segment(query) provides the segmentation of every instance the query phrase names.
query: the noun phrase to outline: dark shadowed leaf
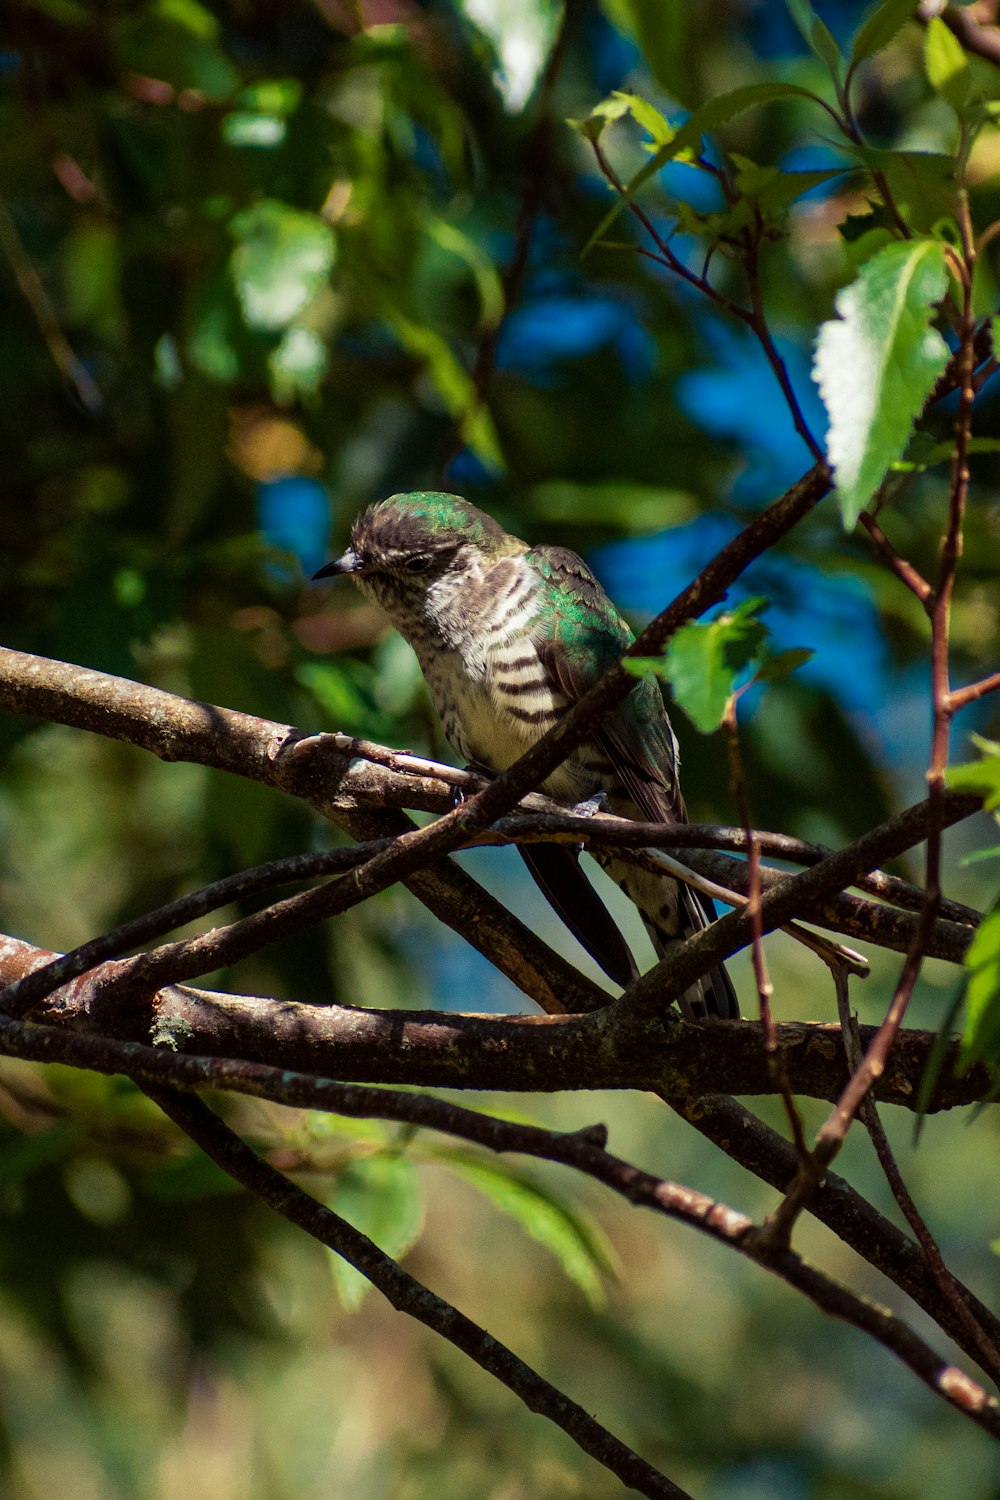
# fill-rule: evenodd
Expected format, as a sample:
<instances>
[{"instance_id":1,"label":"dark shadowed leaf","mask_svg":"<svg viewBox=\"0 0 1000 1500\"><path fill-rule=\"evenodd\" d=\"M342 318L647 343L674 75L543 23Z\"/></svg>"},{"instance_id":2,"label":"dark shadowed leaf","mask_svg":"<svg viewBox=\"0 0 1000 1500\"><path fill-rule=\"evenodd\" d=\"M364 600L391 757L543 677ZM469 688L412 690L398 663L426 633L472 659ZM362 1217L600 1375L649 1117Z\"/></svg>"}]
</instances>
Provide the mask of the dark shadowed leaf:
<instances>
[{"instance_id":1,"label":"dark shadowed leaf","mask_svg":"<svg viewBox=\"0 0 1000 1500\"><path fill-rule=\"evenodd\" d=\"M339 1176L327 1200L329 1207L363 1232L391 1257L398 1259L414 1244L422 1229L424 1212L423 1197L416 1169L406 1157L393 1153L380 1153L352 1161ZM371 1284L364 1276L339 1255L331 1251L330 1258L333 1275L341 1301L350 1311L357 1308Z\"/></svg>"},{"instance_id":2,"label":"dark shadowed leaf","mask_svg":"<svg viewBox=\"0 0 1000 1500\"><path fill-rule=\"evenodd\" d=\"M915 0L883 0L863 24L856 35L852 49L852 60L856 63L871 57L890 44L907 20L914 16L916 8Z\"/></svg>"}]
</instances>

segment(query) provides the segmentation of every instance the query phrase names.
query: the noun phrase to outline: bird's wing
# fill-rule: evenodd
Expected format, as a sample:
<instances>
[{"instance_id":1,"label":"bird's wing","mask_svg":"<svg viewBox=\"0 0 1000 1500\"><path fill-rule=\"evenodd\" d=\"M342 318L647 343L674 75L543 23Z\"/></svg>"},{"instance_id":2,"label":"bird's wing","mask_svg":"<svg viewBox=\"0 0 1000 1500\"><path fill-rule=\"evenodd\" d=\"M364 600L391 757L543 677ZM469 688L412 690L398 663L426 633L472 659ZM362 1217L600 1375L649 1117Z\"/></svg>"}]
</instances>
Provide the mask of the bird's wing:
<instances>
[{"instance_id":1,"label":"bird's wing","mask_svg":"<svg viewBox=\"0 0 1000 1500\"><path fill-rule=\"evenodd\" d=\"M571 702L575 702L618 661L634 636L582 559L566 548L536 546L527 557L548 586L547 600L555 616L554 628L535 644L545 667ZM649 678L639 680L626 700L603 719L592 736L604 750L628 793L646 819L659 822L685 821L686 814L678 783L676 746L657 683Z\"/></svg>"},{"instance_id":2,"label":"bird's wing","mask_svg":"<svg viewBox=\"0 0 1000 1500\"><path fill-rule=\"evenodd\" d=\"M583 560L567 549L539 546L528 553L528 559L548 586L546 602L554 617L554 624L535 645L545 668L571 702L576 702L619 659L634 637ZM657 822L686 822L686 811L679 787L677 748L657 682L646 677L638 681L629 696L600 723L593 736L608 757L625 790L645 818ZM720 964L682 998L682 1005L690 1015L740 1016L738 1002L728 974ZM715 919L713 902L681 882L679 936L683 939ZM613 971L599 958L608 973Z\"/></svg>"}]
</instances>

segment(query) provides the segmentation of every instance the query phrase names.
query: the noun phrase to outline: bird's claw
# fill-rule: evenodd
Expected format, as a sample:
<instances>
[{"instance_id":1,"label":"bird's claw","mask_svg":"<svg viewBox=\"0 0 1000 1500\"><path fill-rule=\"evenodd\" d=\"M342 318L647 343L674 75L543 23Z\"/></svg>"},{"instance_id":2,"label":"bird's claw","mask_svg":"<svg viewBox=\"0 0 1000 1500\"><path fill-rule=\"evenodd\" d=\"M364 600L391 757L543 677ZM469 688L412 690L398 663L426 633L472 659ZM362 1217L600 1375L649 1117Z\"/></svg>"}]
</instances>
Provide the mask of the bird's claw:
<instances>
[{"instance_id":1,"label":"bird's claw","mask_svg":"<svg viewBox=\"0 0 1000 1500\"><path fill-rule=\"evenodd\" d=\"M609 806L609 798L606 791L600 789L589 798L575 805L572 809L573 815L590 819L599 813L607 810Z\"/></svg>"}]
</instances>

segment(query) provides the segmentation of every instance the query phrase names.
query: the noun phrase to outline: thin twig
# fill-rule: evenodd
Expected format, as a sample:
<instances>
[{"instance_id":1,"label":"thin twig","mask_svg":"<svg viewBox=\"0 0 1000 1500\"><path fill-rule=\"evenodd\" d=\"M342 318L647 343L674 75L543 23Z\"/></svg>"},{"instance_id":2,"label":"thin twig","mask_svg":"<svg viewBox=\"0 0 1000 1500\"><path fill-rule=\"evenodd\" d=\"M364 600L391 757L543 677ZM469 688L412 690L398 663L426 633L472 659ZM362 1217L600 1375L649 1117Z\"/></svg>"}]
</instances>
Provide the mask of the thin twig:
<instances>
[{"instance_id":1,"label":"thin twig","mask_svg":"<svg viewBox=\"0 0 1000 1500\"><path fill-rule=\"evenodd\" d=\"M730 315L751 327L753 317L752 313L719 291L704 277L693 272L677 257L639 202L633 197L629 202L628 207L656 246L661 262L674 274L700 292ZM592 139L591 144L600 170L617 193L624 198L627 190L603 150L598 139Z\"/></svg>"},{"instance_id":2,"label":"thin twig","mask_svg":"<svg viewBox=\"0 0 1000 1500\"><path fill-rule=\"evenodd\" d=\"M1000 671L986 678L962 688L951 690L948 695L948 705L952 715L972 703L993 692L1000 690Z\"/></svg>"},{"instance_id":3,"label":"thin twig","mask_svg":"<svg viewBox=\"0 0 1000 1500\"><path fill-rule=\"evenodd\" d=\"M100 389L74 351L63 330L41 278L22 241L6 202L0 196L0 246L8 261L18 286L34 317L53 362L62 376L75 392L83 407L93 415L103 410L104 400Z\"/></svg>"},{"instance_id":4,"label":"thin twig","mask_svg":"<svg viewBox=\"0 0 1000 1500\"><path fill-rule=\"evenodd\" d=\"M898 554L881 529L874 516L869 511L861 511L859 520L869 534L884 562L917 598L928 612L933 595L933 588L914 566Z\"/></svg>"},{"instance_id":5,"label":"thin twig","mask_svg":"<svg viewBox=\"0 0 1000 1500\"><path fill-rule=\"evenodd\" d=\"M758 219L755 233L745 237L743 261L751 302L752 314L750 325L779 385L796 430L817 463L823 464L827 460L824 451L813 435L805 417L791 381L786 364L779 353L768 325L759 270L759 249L761 226Z\"/></svg>"}]
</instances>

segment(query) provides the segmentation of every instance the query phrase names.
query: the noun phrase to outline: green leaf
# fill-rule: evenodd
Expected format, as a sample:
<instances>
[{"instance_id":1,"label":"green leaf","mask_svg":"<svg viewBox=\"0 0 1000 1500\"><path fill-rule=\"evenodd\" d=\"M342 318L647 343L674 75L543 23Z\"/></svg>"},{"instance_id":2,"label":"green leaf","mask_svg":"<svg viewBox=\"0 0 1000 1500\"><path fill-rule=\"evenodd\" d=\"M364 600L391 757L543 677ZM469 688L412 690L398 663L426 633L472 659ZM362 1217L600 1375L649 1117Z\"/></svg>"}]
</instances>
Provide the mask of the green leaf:
<instances>
[{"instance_id":1,"label":"green leaf","mask_svg":"<svg viewBox=\"0 0 1000 1500\"><path fill-rule=\"evenodd\" d=\"M786 4L794 22L816 57L828 68L834 80L838 79L842 60L839 45L827 25L813 10L807 0L786 0Z\"/></svg>"},{"instance_id":2,"label":"green leaf","mask_svg":"<svg viewBox=\"0 0 1000 1500\"><path fill-rule=\"evenodd\" d=\"M913 17L916 9L915 0L883 0L862 25L855 38L852 49L852 62L856 64L874 55L890 44L907 20Z\"/></svg>"},{"instance_id":3,"label":"green leaf","mask_svg":"<svg viewBox=\"0 0 1000 1500\"><path fill-rule=\"evenodd\" d=\"M757 616L768 607L767 601L759 598L746 601L708 623L698 622L684 626L676 632L661 658L625 658L623 665L636 676L650 671L669 682L673 696L701 733L711 733L720 724L738 676L759 654L768 634L767 626Z\"/></svg>"},{"instance_id":4,"label":"green leaf","mask_svg":"<svg viewBox=\"0 0 1000 1500\"><path fill-rule=\"evenodd\" d=\"M980 1061L995 1062L1000 1054L1000 904L985 915L972 940L966 956L968 979L966 991L966 1016L960 1060L961 1067L967 1068Z\"/></svg>"},{"instance_id":5,"label":"green leaf","mask_svg":"<svg viewBox=\"0 0 1000 1500\"><path fill-rule=\"evenodd\" d=\"M66 1157L83 1136L82 1126L77 1122L61 1121L50 1128L15 1134L7 1138L0 1147L0 1183L24 1180L34 1172Z\"/></svg>"},{"instance_id":6,"label":"green leaf","mask_svg":"<svg viewBox=\"0 0 1000 1500\"><path fill-rule=\"evenodd\" d=\"M814 20L809 39L811 48L819 60L825 64L835 81L839 79L842 56L839 45L835 37L821 17L817 16Z\"/></svg>"},{"instance_id":7,"label":"green leaf","mask_svg":"<svg viewBox=\"0 0 1000 1500\"><path fill-rule=\"evenodd\" d=\"M182 1156L172 1158L145 1175L143 1182L143 1190L146 1197L157 1202L177 1202L194 1201L221 1196L231 1196L243 1191L243 1187L211 1159L197 1149Z\"/></svg>"},{"instance_id":8,"label":"green leaf","mask_svg":"<svg viewBox=\"0 0 1000 1500\"><path fill-rule=\"evenodd\" d=\"M431 380L449 414L456 419L462 439L485 465L499 472L504 466L502 451L488 407L480 401L475 383L444 337L433 328L416 322L395 308L388 308L385 318L405 349L424 362Z\"/></svg>"},{"instance_id":9,"label":"green leaf","mask_svg":"<svg viewBox=\"0 0 1000 1500\"><path fill-rule=\"evenodd\" d=\"M603 0L603 6L613 25L633 38L644 55L653 78L672 98L682 103L688 103L693 82L687 43L687 20L689 12L689 0Z\"/></svg>"},{"instance_id":10,"label":"green leaf","mask_svg":"<svg viewBox=\"0 0 1000 1500\"><path fill-rule=\"evenodd\" d=\"M301 663L295 670L295 678L314 694L333 725L348 732L369 734L377 732L377 710L371 697L353 675L352 668L357 665L341 657L324 661L309 661Z\"/></svg>"},{"instance_id":11,"label":"green leaf","mask_svg":"<svg viewBox=\"0 0 1000 1500\"><path fill-rule=\"evenodd\" d=\"M416 1243L423 1226L424 1213L423 1196L415 1167L407 1158L393 1152L361 1157L351 1162L339 1176L327 1200L328 1206L375 1242L387 1254L397 1260ZM361 1273L339 1255L330 1251L331 1267L340 1300L347 1310L356 1310L371 1284Z\"/></svg>"},{"instance_id":12,"label":"green leaf","mask_svg":"<svg viewBox=\"0 0 1000 1500\"><path fill-rule=\"evenodd\" d=\"M638 95L616 91L614 97L627 105L627 110L641 127L646 130L658 147L670 142L677 133L677 127L671 124L659 110Z\"/></svg>"},{"instance_id":13,"label":"green leaf","mask_svg":"<svg viewBox=\"0 0 1000 1500\"><path fill-rule=\"evenodd\" d=\"M924 62L927 78L931 85L957 112L961 112L972 92L972 75L967 56L960 42L939 16L933 16L927 23L924 39Z\"/></svg>"},{"instance_id":14,"label":"green leaf","mask_svg":"<svg viewBox=\"0 0 1000 1500\"><path fill-rule=\"evenodd\" d=\"M767 656L755 673L755 680L759 682L776 681L785 678L816 654L813 649L800 647L789 649Z\"/></svg>"},{"instance_id":15,"label":"green leaf","mask_svg":"<svg viewBox=\"0 0 1000 1500\"><path fill-rule=\"evenodd\" d=\"M156 13L165 20L171 21L188 31L194 36L206 41L214 41L219 37L220 25L218 18L205 6L197 0L157 0L154 8Z\"/></svg>"},{"instance_id":16,"label":"green leaf","mask_svg":"<svg viewBox=\"0 0 1000 1500\"><path fill-rule=\"evenodd\" d=\"M954 451L954 441L933 443L928 434L916 433L915 438L927 438L926 448L915 450L915 443L911 442L908 446L905 458L894 463L891 467L898 472L919 472L937 465L951 462ZM967 451L970 455L1000 454L1000 439L983 437L975 437L968 440Z\"/></svg>"},{"instance_id":17,"label":"green leaf","mask_svg":"<svg viewBox=\"0 0 1000 1500\"><path fill-rule=\"evenodd\" d=\"M221 122L222 136L227 145L242 149L271 149L283 143L288 132L285 120L275 115L245 111L235 111L226 115Z\"/></svg>"},{"instance_id":18,"label":"green leaf","mask_svg":"<svg viewBox=\"0 0 1000 1500\"><path fill-rule=\"evenodd\" d=\"M934 226L945 216L954 216L957 193L954 157L942 153L914 151L894 151L863 145L846 148L873 174L878 172L885 177L897 208L916 237L937 238Z\"/></svg>"},{"instance_id":19,"label":"green leaf","mask_svg":"<svg viewBox=\"0 0 1000 1500\"><path fill-rule=\"evenodd\" d=\"M795 25L805 41L809 44L812 25L816 17L809 0L786 0L786 7Z\"/></svg>"},{"instance_id":20,"label":"green leaf","mask_svg":"<svg viewBox=\"0 0 1000 1500\"><path fill-rule=\"evenodd\" d=\"M195 90L209 100L226 100L235 92L240 82L239 72L219 45L221 28L218 19L205 7L192 0L165 0L154 9L139 10L127 17L114 33L120 66L168 83L178 91Z\"/></svg>"},{"instance_id":21,"label":"green leaf","mask_svg":"<svg viewBox=\"0 0 1000 1500\"><path fill-rule=\"evenodd\" d=\"M570 118L566 121L571 127L590 140L598 140L606 125L623 117L630 112L629 95L622 93L614 93L594 107L589 116L579 119Z\"/></svg>"},{"instance_id":22,"label":"green leaf","mask_svg":"<svg viewBox=\"0 0 1000 1500\"><path fill-rule=\"evenodd\" d=\"M239 377L241 364L237 343L240 326L240 312L231 282L221 268L211 274L195 294L190 330L185 351L192 365L209 379L222 383L230 383Z\"/></svg>"},{"instance_id":23,"label":"green leaf","mask_svg":"<svg viewBox=\"0 0 1000 1500\"><path fill-rule=\"evenodd\" d=\"M985 810L990 811L1000 810L1000 743L985 739L977 735L971 735L973 742L984 753L980 760L949 767L946 772L947 784L953 789L977 792L983 794Z\"/></svg>"},{"instance_id":24,"label":"green leaf","mask_svg":"<svg viewBox=\"0 0 1000 1500\"><path fill-rule=\"evenodd\" d=\"M464 263L473 277L480 300L480 329L491 329L498 325L504 313L505 297L503 282L494 262L473 239L445 220L429 214L422 224L423 232L443 250Z\"/></svg>"},{"instance_id":25,"label":"green leaf","mask_svg":"<svg viewBox=\"0 0 1000 1500\"><path fill-rule=\"evenodd\" d=\"M231 257L232 275L246 323L255 330L270 331L286 328L305 308L327 278L334 261L335 245L333 230L319 215L293 208L278 200L266 199L235 215L229 228L237 243Z\"/></svg>"},{"instance_id":26,"label":"green leaf","mask_svg":"<svg viewBox=\"0 0 1000 1500\"><path fill-rule=\"evenodd\" d=\"M793 97L803 97L817 103L817 96L800 86L778 82L767 82L742 87L709 101L694 112L677 131L672 140L666 142L632 178L588 240L582 252L584 256L603 236L632 200L640 188L670 161L681 158L685 153L697 153L703 135L755 106Z\"/></svg>"},{"instance_id":27,"label":"green leaf","mask_svg":"<svg viewBox=\"0 0 1000 1500\"><path fill-rule=\"evenodd\" d=\"M277 347L269 354L268 365L272 395L279 405L286 405L300 397L306 398L315 394L327 370L328 352L324 341L312 329L299 325L292 325L286 329Z\"/></svg>"},{"instance_id":28,"label":"green leaf","mask_svg":"<svg viewBox=\"0 0 1000 1500\"><path fill-rule=\"evenodd\" d=\"M603 1277L615 1273L614 1251L596 1221L584 1215L537 1182L503 1163L461 1151L442 1148L433 1154L448 1161L453 1170L519 1223L531 1236L555 1256L566 1276L578 1286L592 1306L602 1306L604 1299Z\"/></svg>"},{"instance_id":29,"label":"green leaf","mask_svg":"<svg viewBox=\"0 0 1000 1500\"><path fill-rule=\"evenodd\" d=\"M236 102L239 107L284 119L293 113L301 101L304 87L299 79L291 78L261 80L241 90Z\"/></svg>"},{"instance_id":30,"label":"green leaf","mask_svg":"<svg viewBox=\"0 0 1000 1500\"><path fill-rule=\"evenodd\" d=\"M887 246L862 266L856 281L839 293L835 305L840 317L821 326L813 371L829 416L828 455L835 474L844 526L849 529L883 480L890 465L901 457L917 417L949 358L947 345L930 321L947 288L944 245L924 239Z\"/></svg>"},{"instance_id":31,"label":"green leaf","mask_svg":"<svg viewBox=\"0 0 1000 1500\"><path fill-rule=\"evenodd\" d=\"M771 165L760 165L732 152L732 159L739 169L734 176L734 183L740 193L765 212L776 212L786 207L802 194L848 171L850 167L796 171L786 171Z\"/></svg>"},{"instance_id":32,"label":"green leaf","mask_svg":"<svg viewBox=\"0 0 1000 1500\"><path fill-rule=\"evenodd\" d=\"M958 862L960 868L965 868L989 860L1000 858L1000 844L973 851L961 857Z\"/></svg>"}]
</instances>

